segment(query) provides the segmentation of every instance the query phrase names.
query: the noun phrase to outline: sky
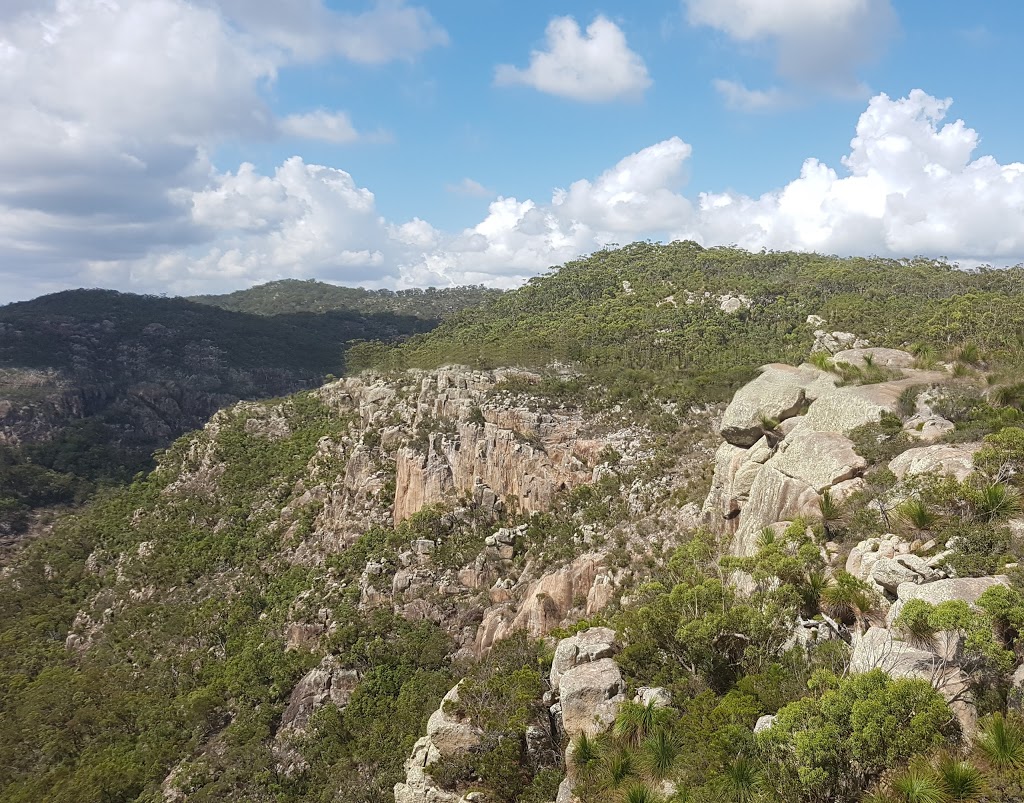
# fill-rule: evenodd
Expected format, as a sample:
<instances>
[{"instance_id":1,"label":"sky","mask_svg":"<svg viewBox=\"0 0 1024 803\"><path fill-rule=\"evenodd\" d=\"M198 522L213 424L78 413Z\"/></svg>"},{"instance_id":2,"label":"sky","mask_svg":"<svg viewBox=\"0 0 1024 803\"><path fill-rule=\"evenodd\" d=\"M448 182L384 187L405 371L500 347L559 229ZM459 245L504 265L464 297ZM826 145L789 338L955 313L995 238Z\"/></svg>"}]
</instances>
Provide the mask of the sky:
<instances>
[{"instance_id":1,"label":"sky","mask_svg":"<svg viewBox=\"0 0 1024 803\"><path fill-rule=\"evenodd\" d=\"M888 257L941 256L966 267L1024 263L1024 112L1018 55L1024 47L1024 5L1017 0L966 3L949 0L608 0L602 4L569 0L0 0L0 303L80 286L169 295L225 292L280 278L316 278L340 284L392 288L481 284L512 288L562 262L618 243L691 239L705 245Z\"/></svg>"}]
</instances>

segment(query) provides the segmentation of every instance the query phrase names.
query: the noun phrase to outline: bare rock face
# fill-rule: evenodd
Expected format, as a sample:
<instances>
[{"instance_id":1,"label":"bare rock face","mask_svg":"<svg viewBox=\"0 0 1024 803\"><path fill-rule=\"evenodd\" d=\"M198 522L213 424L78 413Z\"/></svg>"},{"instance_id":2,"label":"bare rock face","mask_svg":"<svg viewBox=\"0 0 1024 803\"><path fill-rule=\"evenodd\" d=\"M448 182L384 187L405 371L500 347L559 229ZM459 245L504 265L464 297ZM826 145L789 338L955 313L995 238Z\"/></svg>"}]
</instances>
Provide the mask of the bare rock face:
<instances>
[{"instance_id":1,"label":"bare rock face","mask_svg":"<svg viewBox=\"0 0 1024 803\"><path fill-rule=\"evenodd\" d=\"M457 685L447 693L438 709L429 716L427 727L427 735L433 747L443 757L452 756L471 749L479 745L481 735L479 730L448 711L448 703L457 705L459 701L459 686Z\"/></svg>"},{"instance_id":2,"label":"bare rock face","mask_svg":"<svg viewBox=\"0 0 1024 803\"><path fill-rule=\"evenodd\" d=\"M804 409L808 400L816 395L818 385L830 379L826 373L808 366L799 368L781 364L771 364L763 368L761 375L737 391L723 415L720 431L726 441L736 446L749 447L763 436L762 419L772 419L779 422L798 414Z\"/></svg>"},{"instance_id":3,"label":"bare rock face","mask_svg":"<svg viewBox=\"0 0 1024 803\"><path fill-rule=\"evenodd\" d=\"M702 510L705 520L721 532L733 534L732 554L745 557L755 553L758 535L764 528L803 517L820 517L822 494L827 490L835 501L842 501L863 487L862 475L867 463L854 449L848 434L860 426L878 421L884 413L896 411L902 393L911 387L945 382L946 374L906 369L906 378L868 385L836 387L837 377L806 364L798 367L773 364L763 367L760 376L739 390L726 410L720 430L725 441L716 453L714 478ZM861 348L859 343L857 349L837 350L846 360L863 363L870 356L877 365L910 366L911 356L894 350ZM777 425L770 431L765 431L771 417ZM886 581L891 585L897 579L887 574ZM930 408L922 406L922 414L931 414Z\"/></svg>"},{"instance_id":4,"label":"bare rock face","mask_svg":"<svg viewBox=\"0 0 1024 803\"><path fill-rule=\"evenodd\" d=\"M902 584L896 589L899 601L904 602L914 599L921 599L933 605L937 605L948 601L961 600L972 606L976 605L982 594L990 588L1001 585L1010 586L1010 578L1004 575L982 577L948 578L925 584Z\"/></svg>"},{"instance_id":5,"label":"bare rock face","mask_svg":"<svg viewBox=\"0 0 1024 803\"><path fill-rule=\"evenodd\" d=\"M567 736L571 739L582 733L596 735L605 731L613 724L620 704L624 701L625 683L616 662L610 658L605 658L574 667L560 676L559 689L563 727Z\"/></svg>"},{"instance_id":6,"label":"bare rock face","mask_svg":"<svg viewBox=\"0 0 1024 803\"><path fill-rule=\"evenodd\" d=\"M487 609L477 633L475 651L477 655L482 655L496 642L519 630L523 630L535 637L543 636L560 625L576 606L578 600L585 600L582 615L589 615L603 609L614 595L615 586L613 579L606 571L604 565L605 555L598 553L589 553L580 556L568 565L550 572L531 582L510 588L508 602Z\"/></svg>"},{"instance_id":7,"label":"bare rock face","mask_svg":"<svg viewBox=\"0 0 1024 803\"><path fill-rule=\"evenodd\" d=\"M792 478L805 482L819 493L841 482L855 478L866 469L866 460L856 453L849 438L837 432L808 433L795 433L781 442L775 456L768 460L765 464Z\"/></svg>"},{"instance_id":8,"label":"bare rock face","mask_svg":"<svg viewBox=\"0 0 1024 803\"><path fill-rule=\"evenodd\" d=\"M325 656L320 665L306 674L293 689L273 742L272 747L279 768L286 776L306 768L306 762L293 744L307 732L312 717L324 704L331 703L343 710L347 705L359 680L359 672L342 667L335 656Z\"/></svg>"},{"instance_id":9,"label":"bare rock face","mask_svg":"<svg viewBox=\"0 0 1024 803\"><path fill-rule=\"evenodd\" d=\"M551 670L552 693L559 701L551 711L561 718L561 728L570 740L581 733L596 735L608 729L614 721L620 704L625 700L625 683L618 667L612 657L619 649L614 632L608 628L591 628L559 642Z\"/></svg>"},{"instance_id":10,"label":"bare rock face","mask_svg":"<svg viewBox=\"0 0 1024 803\"><path fill-rule=\"evenodd\" d=\"M889 464L890 471L899 479L926 473L945 475L950 475L962 482L973 472L973 455L981 446L980 442L968 444L939 444L911 449L895 457Z\"/></svg>"},{"instance_id":11,"label":"bare rock face","mask_svg":"<svg viewBox=\"0 0 1024 803\"><path fill-rule=\"evenodd\" d=\"M396 803L459 803L462 798L437 786L426 769L441 758L455 755L477 747L480 742L480 731L445 710L447 703L458 703L458 685L448 692L438 709L430 716L427 726L427 734L416 742L411 755L405 764L406 780L395 785L394 794Z\"/></svg>"},{"instance_id":12,"label":"bare rock face","mask_svg":"<svg viewBox=\"0 0 1024 803\"><path fill-rule=\"evenodd\" d=\"M281 720L279 731L305 731L313 714L325 703L330 702L342 709L347 705L352 693L359 681L359 673L355 670L342 667L335 656L325 656L320 665L306 674L293 689Z\"/></svg>"},{"instance_id":13,"label":"bare rock face","mask_svg":"<svg viewBox=\"0 0 1024 803\"><path fill-rule=\"evenodd\" d=\"M618 653L620 648L614 631L610 628L596 627L579 633L569 638L563 639L557 645L550 672L550 682L553 693L558 693L560 678L566 672L577 666L613 656Z\"/></svg>"},{"instance_id":14,"label":"bare rock face","mask_svg":"<svg viewBox=\"0 0 1024 803\"><path fill-rule=\"evenodd\" d=\"M740 556L748 556L756 553L756 541L762 529L777 521L791 521L801 516L812 517L817 514L820 497L812 486L800 480L787 476L766 464L757 475L751 488L748 502L742 513L740 526L733 543L733 553Z\"/></svg>"},{"instance_id":15,"label":"bare rock face","mask_svg":"<svg viewBox=\"0 0 1024 803\"><path fill-rule=\"evenodd\" d=\"M873 348L856 348L848 349L834 353L833 361L837 363L845 363L859 367L865 367L869 361L875 366L896 369L906 369L914 367L915 358L909 352L888 348L875 347Z\"/></svg>"}]
</instances>

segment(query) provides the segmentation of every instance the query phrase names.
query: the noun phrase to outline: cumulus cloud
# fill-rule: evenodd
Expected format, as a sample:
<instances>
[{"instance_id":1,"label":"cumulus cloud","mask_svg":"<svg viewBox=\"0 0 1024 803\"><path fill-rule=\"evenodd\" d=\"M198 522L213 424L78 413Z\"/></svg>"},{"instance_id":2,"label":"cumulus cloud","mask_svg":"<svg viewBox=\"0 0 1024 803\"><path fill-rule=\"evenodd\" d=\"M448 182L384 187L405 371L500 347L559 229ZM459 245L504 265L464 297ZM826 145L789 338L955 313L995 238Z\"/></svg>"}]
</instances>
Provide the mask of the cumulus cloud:
<instances>
[{"instance_id":1,"label":"cumulus cloud","mask_svg":"<svg viewBox=\"0 0 1024 803\"><path fill-rule=\"evenodd\" d=\"M736 243L746 248L796 249L845 254L870 253L893 256L942 255L968 262L1018 263L1024 260L1024 163L1000 164L989 155L971 160L980 140L977 133L960 120L942 125L951 104L915 89L908 97L894 100L883 94L874 97L859 120L849 154L842 159L846 176L814 159L805 160L800 176L779 190L755 198L731 193L704 193L699 196L697 214L676 233L708 243Z\"/></svg>"},{"instance_id":2,"label":"cumulus cloud","mask_svg":"<svg viewBox=\"0 0 1024 803\"><path fill-rule=\"evenodd\" d=\"M0 143L0 297L23 296L24 272L29 271L41 288L58 281L84 282L104 265L126 264L160 250L189 248L210 235L191 215L187 201L218 175L207 155L223 140L265 140L283 133L335 142L387 140L386 132L360 132L343 112L317 111L277 120L264 99L281 70L296 60L283 41L263 35L259 14L283 5L247 1L235 20L227 4L207 0L57 0L29 2L0 3ZM302 59L321 53L367 62L412 57L447 37L425 12L405 3L382 0L361 15L328 12L319 1L287 5L296 25L310 15L319 26L319 35L334 42L329 49L309 47ZM88 264L92 273L68 277L69 268Z\"/></svg>"},{"instance_id":3,"label":"cumulus cloud","mask_svg":"<svg viewBox=\"0 0 1024 803\"><path fill-rule=\"evenodd\" d=\"M260 87L276 77L277 62L227 27L215 11L172 0L112 3L89 0L63 0L58 4L22 10L0 22L0 143L0 262L8 272L5 284L18 284L17 271L26 271L42 283L65 273L80 260L132 258L164 243L187 245L199 238L174 193L202 185L211 169L206 155L210 143L228 135L264 137L273 132L273 118L261 97Z\"/></svg>"},{"instance_id":4,"label":"cumulus cloud","mask_svg":"<svg viewBox=\"0 0 1024 803\"><path fill-rule=\"evenodd\" d=\"M774 87L767 90L750 89L741 83L724 79L715 79L712 83L716 90L723 99L727 107L734 110L748 112L760 112L780 109L790 104L791 100L781 89Z\"/></svg>"},{"instance_id":5,"label":"cumulus cloud","mask_svg":"<svg viewBox=\"0 0 1024 803\"><path fill-rule=\"evenodd\" d=\"M381 64L395 60L410 60L431 48L448 44L449 38L446 32L424 8L407 4L404 0L377 0L369 10L356 13L330 9L320 0L215 0L216 4L231 20L242 28L286 50L291 57L298 60L316 60L327 56L336 55L362 64Z\"/></svg>"},{"instance_id":6,"label":"cumulus cloud","mask_svg":"<svg viewBox=\"0 0 1024 803\"><path fill-rule=\"evenodd\" d=\"M493 197L496 193L473 179L466 177L459 182L445 185L446 191L457 195L480 198Z\"/></svg>"},{"instance_id":7,"label":"cumulus cloud","mask_svg":"<svg viewBox=\"0 0 1024 803\"><path fill-rule=\"evenodd\" d=\"M862 95L866 91L857 78L857 69L877 57L889 41L896 26L896 16L889 0L722 0L683 0L688 20L692 25L707 26L720 31L737 42L767 45L774 55L779 73L784 77L846 95Z\"/></svg>"},{"instance_id":8,"label":"cumulus cloud","mask_svg":"<svg viewBox=\"0 0 1024 803\"><path fill-rule=\"evenodd\" d=\"M495 83L499 86L525 85L543 92L584 102L602 102L639 96L652 84L642 58L629 48L624 33L616 24L602 16L597 16L584 33L572 17L559 17L552 20L546 30L546 49L532 51L529 66L521 69L511 65L498 65L495 74Z\"/></svg>"},{"instance_id":9,"label":"cumulus cloud","mask_svg":"<svg viewBox=\"0 0 1024 803\"><path fill-rule=\"evenodd\" d=\"M319 109L308 113L288 115L280 121L280 129L285 134L301 138L321 141L333 144L344 145L359 142L392 142L392 136L384 131L365 133L356 130L348 113L339 111L335 112Z\"/></svg>"}]
</instances>

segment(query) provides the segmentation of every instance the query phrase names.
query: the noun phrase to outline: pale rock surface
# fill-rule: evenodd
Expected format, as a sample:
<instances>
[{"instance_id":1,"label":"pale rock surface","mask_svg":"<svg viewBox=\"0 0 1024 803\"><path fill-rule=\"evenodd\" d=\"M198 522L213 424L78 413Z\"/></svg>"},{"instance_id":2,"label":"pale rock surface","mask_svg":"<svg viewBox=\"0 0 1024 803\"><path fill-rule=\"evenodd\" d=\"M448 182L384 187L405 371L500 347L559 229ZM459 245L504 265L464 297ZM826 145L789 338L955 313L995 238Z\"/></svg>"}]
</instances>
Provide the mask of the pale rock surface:
<instances>
[{"instance_id":1,"label":"pale rock surface","mask_svg":"<svg viewBox=\"0 0 1024 803\"><path fill-rule=\"evenodd\" d=\"M771 728L775 723L777 719L777 715L764 715L759 717L753 729L754 735L759 734Z\"/></svg>"},{"instance_id":2,"label":"pale rock surface","mask_svg":"<svg viewBox=\"0 0 1024 803\"><path fill-rule=\"evenodd\" d=\"M782 421L802 412L808 400L816 397L823 385L834 384L834 377L810 366L797 368L782 364L770 364L762 368L759 376L737 391L723 415L720 431L725 440L737 446L748 447L754 445L763 435L761 417Z\"/></svg>"},{"instance_id":3,"label":"pale rock surface","mask_svg":"<svg viewBox=\"0 0 1024 803\"><path fill-rule=\"evenodd\" d=\"M866 347L870 345L867 340L860 338L855 333L836 331L830 332L820 329L814 330L815 341L811 349L812 353L825 351L830 354L835 354L846 349ZM819 318L819 316L810 316L807 321L810 325L815 325L811 318ZM824 325L824 321L817 325Z\"/></svg>"},{"instance_id":4,"label":"pale rock surface","mask_svg":"<svg viewBox=\"0 0 1024 803\"><path fill-rule=\"evenodd\" d=\"M911 354L905 351L889 348L873 347L875 348L853 348L834 353L833 361L837 363L844 363L860 367L866 367L868 357L875 366L893 369L912 369L915 359Z\"/></svg>"},{"instance_id":5,"label":"pale rock surface","mask_svg":"<svg viewBox=\"0 0 1024 803\"><path fill-rule=\"evenodd\" d=\"M916 414L905 422L903 429L907 432L909 436L917 440L930 443L940 439L955 429L955 424L939 415L931 414Z\"/></svg>"},{"instance_id":6,"label":"pale rock surface","mask_svg":"<svg viewBox=\"0 0 1024 803\"><path fill-rule=\"evenodd\" d=\"M756 553L757 538L763 528L775 522L784 520L791 521L802 516L813 517L819 514L819 496L813 487L803 481L789 477L766 464L758 474L751 488L749 500L742 513L740 527L733 542L733 553L740 556L748 556Z\"/></svg>"},{"instance_id":7,"label":"pale rock surface","mask_svg":"<svg viewBox=\"0 0 1024 803\"><path fill-rule=\"evenodd\" d=\"M624 701L625 684L618 666L612 658L604 658L576 666L562 674L559 681L559 692L562 721L565 734L571 739L583 733L593 736L606 731L614 722L620 704Z\"/></svg>"},{"instance_id":8,"label":"pale rock surface","mask_svg":"<svg viewBox=\"0 0 1024 803\"><path fill-rule=\"evenodd\" d=\"M560 640L556 648L549 676L552 692L558 694L561 675L574 667L606 658L611 658L620 651L614 629L602 627L595 627L578 633L571 637Z\"/></svg>"},{"instance_id":9,"label":"pale rock surface","mask_svg":"<svg viewBox=\"0 0 1024 803\"><path fill-rule=\"evenodd\" d=\"M849 438L837 432L821 433L795 433L781 442L776 452L765 464L788 476L806 483L819 493L841 482L853 479L866 469L866 460L856 453Z\"/></svg>"},{"instance_id":10,"label":"pale rock surface","mask_svg":"<svg viewBox=\"0 0 1024 803\"><path fill-rule=\"evenodd\" d=\"M952 476L962 482L973 472L973 455L981 446L980 442L969 444L938 444L910 449L893 458L889 464L889 468L898 479L902 480L906 478L926 473Z\"/></svg>"},{"instance_id":11,"label":"pale rock surface","mask_svg":"<svg viewBox=\"0 0 1024 803\"><path fill-rule=\"evenodd\" d=\"M458 685L448 692L438 709L429 717L426 736L420 738L415 744L411 755L405 764L406 778L404 782L397 783L394 788L395 803L458 803L463 799L458 795L439 788L430 776L427 768L442 757L455 755L478 746L480 741L480 734L478 730L445 711L446 702L458 703Z\"/></svg>"},{"instance_id":12,"label":"pale rock surface","mask_svg":"<svg viewBox=\"0 0 1024 803\"><path fill-rule=\"evenodd\" d=\"M634 702L646 706L653 703L655 707L660 708L671 707L671 695L667 690L661 687L639 687L634 697Z\"/></svg>"}]
</instances>

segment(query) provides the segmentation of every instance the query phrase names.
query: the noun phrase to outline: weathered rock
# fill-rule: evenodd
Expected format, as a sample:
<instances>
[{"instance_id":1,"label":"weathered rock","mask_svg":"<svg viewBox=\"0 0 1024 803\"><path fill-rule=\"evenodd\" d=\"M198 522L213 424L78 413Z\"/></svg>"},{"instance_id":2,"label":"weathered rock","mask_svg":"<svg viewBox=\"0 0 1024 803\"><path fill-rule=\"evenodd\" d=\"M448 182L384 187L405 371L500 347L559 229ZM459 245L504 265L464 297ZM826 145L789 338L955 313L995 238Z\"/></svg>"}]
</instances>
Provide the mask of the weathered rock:
<instances>
[{"instance_id":1,"label":"weathered rock","mask_svg":"<svg viewBox=\"0 0 1024 803\"><path fill-rule=\"evenodd\" d=\"M777 719L777 715L764 715L759 717L753 729L754 735L759 734L771 728L775 723Z\"/></svg>"},{"instance_id":2,"label":"weathered rock","mask_svg":"<svg viewBox=\"0 0 1024 803\"><path fill-rule=\"evenodd\" d=\"M834 353L833 358L834 363L844 363L865 368L869 359L874 366L893 369L901 369L912 368L915 360L912 354L905 351L890 348L873 347L869 348L853 348Z\"/></svg>"},{"instance_id":3,"label":"weathered rock","mask_svg":"<svg viewBox=\"0 0 1024 803\"><path fill-rule=\"evenodd\" d=\"M762 368L761 375L736 392L724 414L720 429L723 438L731 444L744 447L752 446L763 436L762 419L772 419L778 422L798 414L805 408L807 401L823 383L830 381L828 375L810 366L798 368L781 364L772 364Z\"/></svg>"},{"instance_id":4,"label":"weathered rock","mask_svg":"<svg viewBox=\"0 0 1024 803\"><path fill-rule=\"evenodd\" d=\"M1024 663L1016 668L1011 677L1011 685L1008 697L1008 707L1012 710L1019 711L1024 710Z\"/></svg>"},{"instance_id":5,"label":"weathered rock","mask_svg":"<svg viewBox=\"0 0 1024 803\"><path fill-rule=\"evenodd\" d=\"M480 744L480 731L446 710L446 703L458 703L458 685L448 692L438 709L428 718L427 735L416 741L411 755L405 764L406 776L405 781L397 783L394 788L395 803L460 803L461 797L438 787L426 768L443 757L453 756L476 747Z\"/></svg>"},{"instance_id":6,"label":"weathered rock","mask_svg":"<svg viewBox=\"0 0 1024 803\"><path fill-rule=\"evenodd\" d=\"M835 354L847 349L856 348L863 348L870 345L868 341L858 337L855 333L837 331L829 332L819 329L814 331L815 341L811 349L812 353L825 351L830 354ZM809 317L807 322L812 325L816 325ZM819 325L823 325L826 321L822 321ZM818 316L811 316L818 319Z\"/></svg>"},{"instance_id":7,"label":"weathered rock","mask_svg":"<svg viewBox=\"0 0 1024 803\"><path fill-rule=\"evenodd\" d=\"M911 449L899 455L889 462L889 468L899 480L924 473L932 474L951 475L961 482L973 472L973 456L982 444L971 444L939 444Z\"/></svg>"},{"instance_id":8,"label":"weathered rock","mask_svg":"<svg viewBox=\"0 0 1024 803\"><path fill-rule=\"evenodd\" d=\"M625 684L617 664L610 658L603 658L596 661L575 666L560 676L559 690L563 727L568 738L572 739L582 733L596 735L605 731L613 724L620 704L624 699Z\"/></svg>"},{"instance_id":9,"label":"weathered rock","mask_svg":"<svg viewBox=\"0 0 1024 803\"><path fill-rule=\"evenodd\" d=\"M659 687L639 687L634 698L634 702L645 706L653 703L655 707L663 708L671 706L671 695L666 689Z\"/></svg>"},{"instance_id":10,"label":"weathered rock","mask_svg":"<svg viewBox=\"0 0 1024 803\"><path fill-rule=\"evenodd\" d=\"M359 673L355 670L342 667L335 656L325 656L320 665L306 674L293 689L282 717L279 730L305 731L312 715L325 703L330 702L342 710L347 705L352 693L359 681Z\"/></svg>"},{"instance_id":11,"label":"weathered rock","mask_svg":"<svg viewBox=\"0 0 1024 803\"><path fill-rule=\"evenodd\" d=\"M951 578L938 580L922 585L910 583L900 585L897 590L898 598L902 603L914 599L921 599L934 605L953 600L961 600L973 606L985 591L997 585L1010 586L1010 579L1004 575L971 578Z\"/></svg>"},{"instance_id":12,"label":"weathered rock","mask_svg":"<svg viewBox=\"0 0 1024 803\"><path fill-rule=\"evenodd\" d=\"M702 509L704 513L718 519L727 519L740 512L734 489L734 479L747 454L747 450L724 441L716 452L714 460L715 465L711 488Z\"/></svg>"},{"instance_id":13,"label":"weathered rock","mask_svg":"<svg viewBox=\"0 0 1024 803\"><path fill-rule=\"evenodd\" d=\"M789 477L766 464L758 474L751 488L749 501L742 512L739 529L733 542L732 553L743 557L755 554L757 547L757 538L763 528L777 521L791 521L802 516L812 517L819 514L819 496L812 486L800 480Z\"/></svg>"},{"instance_id":14,"label":"weathered rock","mask_svg":"<svg viewBox=\"0 0 1024 803\"><path fill-rule=\"evenodd\" d=\"M936 580L944 576L940 571L929 566L926 560L912 554L902 554L889 558L881 558L874 562L869 575L872 580L892 595L896 595L900 585L905 583L914 584L921 584Z\"/></svg>"},{"instance_id":15,"label":"weathered rock","mask_svg":"<svg viewBox=\"0 0 1024 803\"><path fill-rule=\"evenodd\" d=\"M933 414L924 415L916 414L906 421L903 428L909 436L919 441L932 442L938 440L955 429L955 424L939 415Z\"/></svg>"},{"instance_id":16,"label":"weathered rock","mask_svg":"<svg viewBox=\"0 0 1024 803\"><path fill-rule=\"evenodd\" d=\"M795 433L781 442L774 455L765 464L792 478L803 481L819 493L836 484L854 478L864 471L867 464L865 459L856 453L850 440L838 432L822 433Z\"/></svg>"},{"instance_id":17,"label":"weathered rock","mask_svg":"<svg viewBox=\"0 0 1024 803\"><path fill-rule=\"evenodd\" d=\"M486 612L477 632L476 653L481 656L497 641L516 631L523 630L535 637L543 636L560 625L579 599L586 600L585 608L580 615L590 615L600 610L613 596L613 587L604 571L605 555L598 553L587 553L577 558L570 564L547 574L537 580L513 590L512 597L521 601L517 604L510 603L504 607L491 609Z\"/></svg>"},{"instance_id":18,"label":"weathered rock","mask_svg":"<svg viewBox=\"0 0 1024 803\"><path fill-rule=\"evenodd\" d=\"M560 640L556 648L549 676L552 692L558 694L560 678L563 674L576 666L612 657L619 652L620 648L617 642L615 630L603 627L595 627L578 633L571 637Z\"/></svg>"}]
</instances>

